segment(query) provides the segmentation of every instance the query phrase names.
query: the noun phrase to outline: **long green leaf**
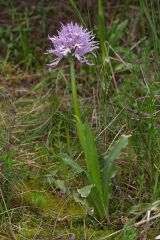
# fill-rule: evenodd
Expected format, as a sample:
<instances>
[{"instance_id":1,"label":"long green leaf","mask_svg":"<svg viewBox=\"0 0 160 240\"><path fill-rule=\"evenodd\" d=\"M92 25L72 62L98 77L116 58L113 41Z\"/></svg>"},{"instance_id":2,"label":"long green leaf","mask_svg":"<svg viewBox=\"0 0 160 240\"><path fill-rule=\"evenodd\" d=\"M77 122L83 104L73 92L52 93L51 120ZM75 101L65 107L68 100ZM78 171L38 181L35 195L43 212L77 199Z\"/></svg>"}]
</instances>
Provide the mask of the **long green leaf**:
<instances>
[{"instance_id":1,"label":"long green leaf","mask_svg":"<svg viewBox=\"0 0 160 240\"><path fill-rule=\"evenodd\" d=\"M76 122L78 134L82 149L84 151L85 159L87 167L88 170L86 174L90 184L92 184L89 186L94 186L91 190L91 192L87 198L88 201L90 205L94 208L95 214L99 219L103 219L105 216L105 209L104 207L101 188L100 175L99 158L96 146L93 135L91 131L90 127L87 123L83 124L82 123L78 118L76 118ZM82 198L81 201L82 203Z\"/></svg>"},{"instance_id":2,"label":"long green leaf","mask_svg":"<svg viewBox=\"0 0 160 240\"><path fill-rule=\"evenodd\" d=\"M86 163L87 165L88 171L90 178L91 184L94 184L97 188L100 194L101 192L100 174L99 162L99 158L96 146L93 135L91 131L90 126L89 127L88 123L84 123L83 133L84 135L84 141L83 148L85 156Z\"/></svg>"},{"instance_id":3,"label":"long green leaf","mask_svg":"<svg viewBox=\"0 0 160 240\"><path fill-rule=\"evenodd\" d=\"M108 207L108 206L110 195L110 186L112 177L114 177L116 172L116 161L115 163L116 158L118 158L120 154L122 149L128 144L128 139L132 136L130 135L122 135L118 140L118 141L114 143L112 147L110 149L107 155L105 156L104 157L104 167L102 173L102 187L103 185L102 191L104 203L106 207L107 209Z\"/></svg>"},{"instance_id":4,"label":"long green leaf","mask_svg":"<svg viewBox=\"0 0 160 240\"><path fill-rule=\"evenodd\" d=\"M84 145L85 141L84 129L84 125L81 121L77 116L75 116L76 120L76 123L77 131L80 143L83 150L84 150L84 149L85 145L84 147L85 143Z\"/></svg>"}]
</instances>

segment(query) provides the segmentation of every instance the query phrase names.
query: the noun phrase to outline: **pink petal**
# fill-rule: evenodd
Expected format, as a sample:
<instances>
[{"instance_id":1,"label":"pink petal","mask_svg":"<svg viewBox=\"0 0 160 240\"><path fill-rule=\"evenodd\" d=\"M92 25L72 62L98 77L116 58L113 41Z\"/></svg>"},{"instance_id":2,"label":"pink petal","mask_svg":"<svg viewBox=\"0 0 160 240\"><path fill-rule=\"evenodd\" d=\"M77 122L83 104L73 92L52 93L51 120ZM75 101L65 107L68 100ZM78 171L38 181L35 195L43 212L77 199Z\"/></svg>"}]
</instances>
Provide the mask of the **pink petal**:
<instances>
[{"instance_id":1,"label":"pink petal","mask_svg":"<svg viewBox=\"0 0 160 240\"><path fill-rule=\"evenodd\" d=\"M55 59L55 61L49 64L46 65L49 67L53 67L57 66L60 61L62 58L59 58Z\"/></svg>"}]
</instances>

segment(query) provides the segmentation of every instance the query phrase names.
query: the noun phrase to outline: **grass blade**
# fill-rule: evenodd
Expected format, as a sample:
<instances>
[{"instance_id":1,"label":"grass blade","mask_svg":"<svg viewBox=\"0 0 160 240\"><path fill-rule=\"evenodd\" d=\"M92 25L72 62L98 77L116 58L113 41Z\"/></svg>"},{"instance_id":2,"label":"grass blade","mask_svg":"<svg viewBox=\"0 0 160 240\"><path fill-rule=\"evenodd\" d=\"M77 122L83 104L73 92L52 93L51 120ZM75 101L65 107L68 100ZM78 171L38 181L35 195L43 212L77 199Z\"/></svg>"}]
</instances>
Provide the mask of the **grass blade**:
<instances>
[{"instance_id":1,"label":"grass blade","mask_svg":"<svg viewBox=\"0 0 160 240\"><path fill-rule=\"evenodd\" d=\"M76 12L79 19L84 26L86 26L86 25L83 19L79 10L78 9L74 0L69 0L70 3L73 7Z\"/></svg>"},{"instance_id":2,"label":"grass blade","mask_svg":"<svg viewBox=\"0 0 160 240\"><path fill-rule=\"evenodd\" d=\"M103 63L105 61L106 53L105 38L106 40L105 31L106 33L105 24L105 17L103 7L103 2L102 0L98 0L98 33L100 44L102 59Z\"/></svg>"}]
</instances>

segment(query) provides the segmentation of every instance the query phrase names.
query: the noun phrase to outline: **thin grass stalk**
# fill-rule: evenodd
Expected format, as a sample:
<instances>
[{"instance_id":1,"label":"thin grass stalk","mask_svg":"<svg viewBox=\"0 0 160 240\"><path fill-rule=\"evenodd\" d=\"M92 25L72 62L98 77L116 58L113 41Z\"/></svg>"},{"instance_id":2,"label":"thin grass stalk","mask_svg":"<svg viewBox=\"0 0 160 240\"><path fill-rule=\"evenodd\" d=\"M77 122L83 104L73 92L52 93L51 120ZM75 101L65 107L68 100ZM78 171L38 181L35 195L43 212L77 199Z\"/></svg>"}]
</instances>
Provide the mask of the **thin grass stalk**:
<instances>
[{"instance_id":1,"label":"thin grass stalk","mask_svg":"<svg viewBox=\"0 0 160 240\"><path fill-rule=\"evenodd\" d=\"M82 24L86 27L86 25L84 21L78 8L74 0L69 0L70 3L73 7L76 12L78 17Z\"/></svg>"},{"instance_id":2,"label":"thin grass stalk","mask_svg":"<svg viewBox=\"0 0 160 240\"><path fill-rule=\"evenodd\" d=\"M98 0L98 34L100 43L101 55L103 64L104 63L106 55L105 42L105 30L106 32L105 25L105 18L103 6L103 0Z\"/></svg>"}]
</instances>

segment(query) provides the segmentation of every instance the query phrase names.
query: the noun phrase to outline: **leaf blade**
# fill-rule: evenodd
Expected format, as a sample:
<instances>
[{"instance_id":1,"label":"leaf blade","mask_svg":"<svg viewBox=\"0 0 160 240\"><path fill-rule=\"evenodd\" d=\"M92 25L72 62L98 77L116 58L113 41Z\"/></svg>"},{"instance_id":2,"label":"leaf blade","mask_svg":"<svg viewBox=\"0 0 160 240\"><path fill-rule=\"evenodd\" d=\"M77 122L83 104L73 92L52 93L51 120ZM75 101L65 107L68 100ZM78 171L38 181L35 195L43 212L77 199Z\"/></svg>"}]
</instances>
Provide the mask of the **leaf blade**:
<instances>
[{"instance_id":1,"label":"leaf blade","mask_svg":"<svg viewBox=\"0 0 160 240\"><path fill-rule=\"evenodd\" d=\"M83 170L83 166L82 168L80 164L79 164L71 158L72 157L67 154L62 153L58 155L63 162L65 164L74 170L78 173L82 173L82 172L86 173L84 169Z\"/></svg>"},{"instance_id":2,"label":"leaf blade","mask_svg":"<svg viewBox=\"0 0 160 240\"><path fill-rule=\"evenodd\" d=\"M110 195L110 186L112 177L116 176L115 175L116 169L116 165L115 161L119 156L121 152L121 150L127 146L129 138L132 136L130 135L121 135L119 139L113 144L108 153L105 157L104 155L104 167L102 171L102 191L103 195L104 203L108 209L107 205L108 206Z\"/></svg>"}]
</instances>

